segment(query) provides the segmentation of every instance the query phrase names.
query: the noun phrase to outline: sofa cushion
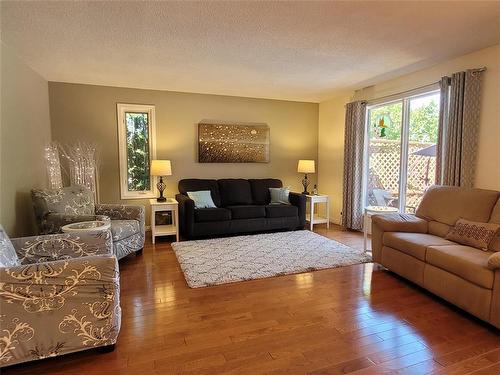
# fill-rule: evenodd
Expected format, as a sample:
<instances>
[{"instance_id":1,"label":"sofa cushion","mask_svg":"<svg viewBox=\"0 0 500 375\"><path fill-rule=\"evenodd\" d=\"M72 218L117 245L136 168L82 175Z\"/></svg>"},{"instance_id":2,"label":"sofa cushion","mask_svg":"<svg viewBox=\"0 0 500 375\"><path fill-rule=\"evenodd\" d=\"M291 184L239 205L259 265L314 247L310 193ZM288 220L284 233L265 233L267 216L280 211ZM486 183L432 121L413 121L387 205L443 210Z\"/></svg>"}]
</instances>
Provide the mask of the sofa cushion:
<instances>
[{"instance_id":1,"label":"sofa cushion","mask_svg":"<svg viewBox=\"0 0 500 375\"><path fill-rule=\"evenodd\" d=\"M130 237L130 236L140 232L139 221L135 220L111 220L111 231L114 242Z\"/></svg>"},{"instance_id":2,"label":"sofa cushion","mask_svg":"<svg viewBox=\"0 0 500 375\"><path fill-rule=\"evenodd\" d=\"M298 216L298 210L297 206L289 205L266 205L265 207L266 213L266 217L270 218L285 217L291 217Z\"/></svg>"},{"instance_id":3,"label":"sofa cushion","mask_svg":"<svg viewBox=\"0 0 500 375\"><path fill-rule=\"evenodd\" d=\"M231 210L231 215L232 219L241 219L258 218L262 218L266 217L265 207L261 205L242 205L238 206L228 206L227 209Z\"/></svg>"},{"instance_id":4,"label":"sofa cushion","mask_svg":"<svg viewBox=\"0 0 500 375\"><path fill-rule=\"evenodd\" d=\"M220 221L224 221L231 220L231 211L225 208L203 208L199 209L194 209L194 217L196 222L205 222Z\"/></svg>"},{"instance_id":5,"label":"sofa cushion","mask_svg":"<svg viewBox=\"0 0 500 375\"><path fill-rule=\"evenodd\" d=\"M187 196L187 192L190 191L190 192L208 190L211 192L212 199L216 206L220 207L221 203L219 189L218 185L216 180L212 179L183 179L179 181L178 186L179 192Z\"/></svg>"},{"instance_id":6,"label":"sofa cushion","mask_svg":"<svg viewBox=\"0 0 500 375\"><path fill-rule=\"evenodd\" d=\"M469 246L454 244L455 245L435 246L428 246L426 254L426 262L434 266L454 274L472 283L485 288L492 289L494 278L494 273L488 267L488 259L491 254Z\"/></svg>"},{"instance_id":7,"label":"sofa cushion","mask_svg":"<svg viewBox=\"0 0 500 375\"><path fill-rule=\"evenodd\" d=\"M446 236L449 231L451 227L450 225L444 224L437 221L429 221L428 224L428 233L431 234L441 237L446 237Z\"/></svg>"},{"instance_id":8,"label":"sofa cushion","mask_svg":"<svg viewBox=\"0 0 500 375\"><path fill-rule=\"evenodd\" d=\"M437 236L421 233L390 232L385 232L383 238L383 243L384 245L400 251L423 261L425 261L426 247L433 245L453 245L454 243Z\"/></svg>"},{"instance_id":9,"label":"sofa cushion","mask_svg":"<svg viewBox=\"0 0 500 375\"><path fill-rule=\"evenodd\" d=\"M248 180L250 184L253 202L254 204L259 205L266 205L270 203L270 193L269 188L282 188L282 181L278 179L273 179L269 178L267 179L250 179Z\"/></svg>"},{"instance_id":10,"label":"sofa cushion","mask_svg":"<svg viewBox=\"0 0 500 375\"><path fill-rule=\"evenodd\" d=\"M15 250L9 238L5 232L2 226L0 224L0 267L12 267L20 265L19 259Z\"/></svg>"},{"instance_id":11,"label":"sofa cushion","mask_svg":"<svg viewBox=\"0 0 500 375\"><path fill-rule=\"evenodd\" d=\"M249 181L244 179L219 179L218 182L219 190L221 198L221 205L224 207L238 205L252 205L252 197L250 185Z\"/></svg>"},{"instance_id":12,"label":"sofa cushion","mask_svg":"<svg viewBox=\"0 0 500 375\"><path fill-rule=\"evenodd\" d=\"M487 222L490 218L491 212L499 197L499 192L491 190L475 189L446 186L433 186L427 190L416 212L416 216L431 221L437 221L449 225L454 225L458 219L462 218L473 221L482 222Z\"/></svg>"}]
</instances>

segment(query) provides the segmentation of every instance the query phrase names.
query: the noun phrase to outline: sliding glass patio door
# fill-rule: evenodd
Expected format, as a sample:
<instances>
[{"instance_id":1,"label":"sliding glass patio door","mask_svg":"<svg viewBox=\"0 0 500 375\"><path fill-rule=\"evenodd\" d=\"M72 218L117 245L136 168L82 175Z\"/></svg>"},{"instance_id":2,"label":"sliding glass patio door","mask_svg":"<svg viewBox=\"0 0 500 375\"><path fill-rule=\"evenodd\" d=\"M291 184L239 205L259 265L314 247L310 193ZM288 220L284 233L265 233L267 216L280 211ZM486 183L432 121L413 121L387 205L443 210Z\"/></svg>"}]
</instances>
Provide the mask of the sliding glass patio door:
<instances>
[{"instance_id":1,"label":"sliding glass patio door","mask_svg":"<svg viewBox=\"0 0 500 375\"><path fill-rule=\"evenodd\" d=\"M436 146L438 131L439 109L439 91L434 90L415 95L397 98L367 107L365 167L364 185L366 206L387 206L397 208L401 212L414 213L426 189L435 183L436 153Z\"/></svg>"}]
</instances>

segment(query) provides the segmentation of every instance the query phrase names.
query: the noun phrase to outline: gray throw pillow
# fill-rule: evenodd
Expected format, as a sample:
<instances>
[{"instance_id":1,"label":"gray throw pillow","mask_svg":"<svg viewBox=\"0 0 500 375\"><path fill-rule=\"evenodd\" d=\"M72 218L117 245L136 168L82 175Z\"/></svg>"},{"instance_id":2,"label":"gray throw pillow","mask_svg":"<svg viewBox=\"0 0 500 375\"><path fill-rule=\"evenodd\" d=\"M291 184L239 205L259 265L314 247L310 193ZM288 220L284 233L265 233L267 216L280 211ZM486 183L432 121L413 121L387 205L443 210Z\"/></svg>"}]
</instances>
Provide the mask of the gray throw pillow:
<instances>
[{"instance_id":1,"label":"gray throw pillow","mask_svg":"<svg viewBox=\"0 0 500 375\"><path fill-rule=\"evenodd\" d=\"M209 191L196 191L192 192L187 192L188 197L194 201L195 207L195 208L199 209L200 208L216 208L216 205L215 205L211 196L211 192Z\"/></svg>"},{"instance_id":2,"label":"gray throw pillow","mask_svg":"<svg viewBox=\"0 0 500 375\"><path fill-rule=\"evenodd\" d=\"M284 187L282 188L269 188L270 193L271 197L271 201L270 203L271 205L276 204L290 204L289 199L289 194L290 190L289 187Z\"/></svg>"}]
</instances>

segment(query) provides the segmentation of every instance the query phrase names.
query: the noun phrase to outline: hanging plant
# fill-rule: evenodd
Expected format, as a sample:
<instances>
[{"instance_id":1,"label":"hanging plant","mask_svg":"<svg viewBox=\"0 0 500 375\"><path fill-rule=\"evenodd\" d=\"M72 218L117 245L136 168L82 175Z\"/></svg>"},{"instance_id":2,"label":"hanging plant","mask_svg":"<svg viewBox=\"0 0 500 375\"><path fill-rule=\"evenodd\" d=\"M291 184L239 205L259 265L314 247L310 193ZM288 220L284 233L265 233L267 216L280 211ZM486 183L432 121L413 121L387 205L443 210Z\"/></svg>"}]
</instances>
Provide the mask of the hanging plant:
<instances>
[{"instance_id":1,"label":"hanging plant","mask_svg":"<svg viewBox=\"0 0 500 375\"><path fill-rule=\"evenodd\" d=\"M391 120L389 116L390 115L384 114L376 117L373 126L374 133L377 137L382 138L386 137L386 131L387 127L391 124Z\"/></svg>"}]
</instances>

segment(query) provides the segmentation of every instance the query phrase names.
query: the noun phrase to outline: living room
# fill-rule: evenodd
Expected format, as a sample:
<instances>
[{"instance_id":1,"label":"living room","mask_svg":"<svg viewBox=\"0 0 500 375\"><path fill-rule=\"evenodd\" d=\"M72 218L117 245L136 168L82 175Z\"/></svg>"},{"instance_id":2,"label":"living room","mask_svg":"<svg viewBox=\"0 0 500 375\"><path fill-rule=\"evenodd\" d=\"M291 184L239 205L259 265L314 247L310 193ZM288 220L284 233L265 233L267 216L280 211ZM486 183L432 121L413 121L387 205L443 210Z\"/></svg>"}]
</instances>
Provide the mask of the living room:
<instances>
[{"instance_id":1,"label":"living room","mask_svg":"<svg viewBox=\"0 0 500 375\"><path fill-rule=\"evenodd\" d=\"M1 1L1 19L0 244L0 371L5 374L140 373L221 373L500 374L500 192L500 129L497 115L500 104L500 4L496 2L97 2Z\"/></svg>"}]
</instances>

